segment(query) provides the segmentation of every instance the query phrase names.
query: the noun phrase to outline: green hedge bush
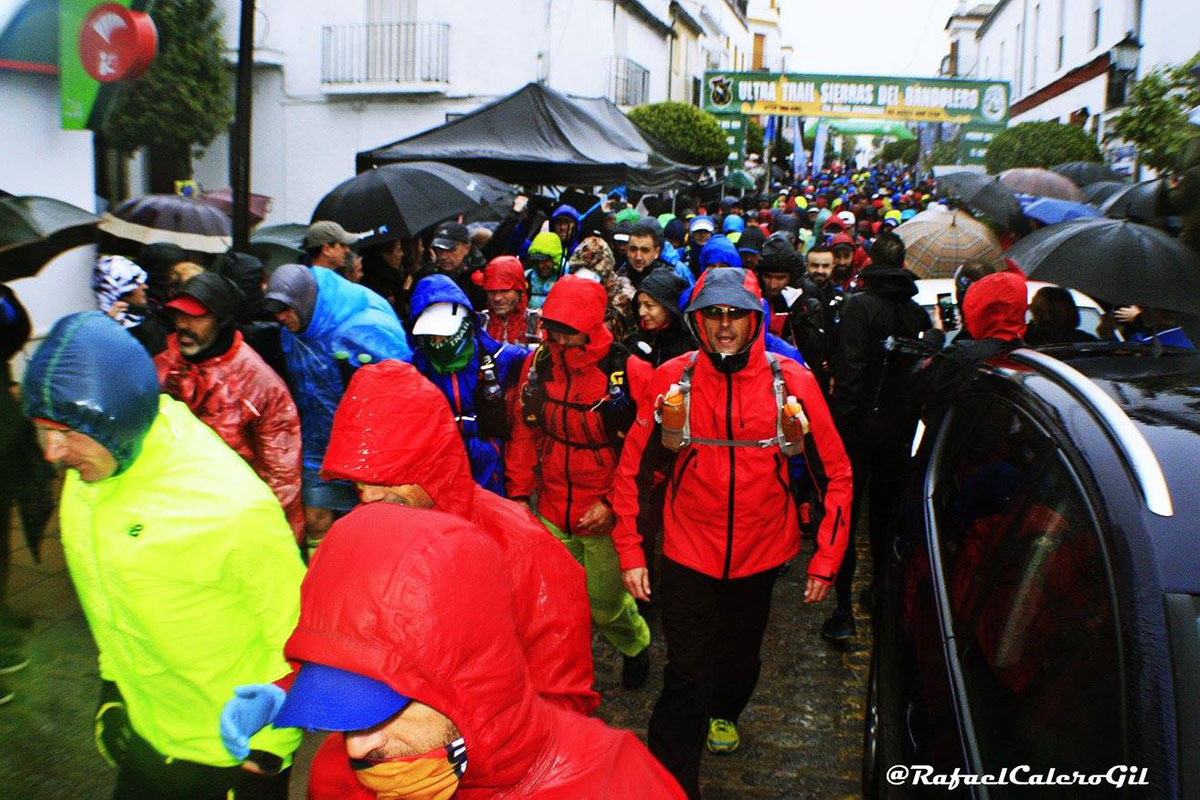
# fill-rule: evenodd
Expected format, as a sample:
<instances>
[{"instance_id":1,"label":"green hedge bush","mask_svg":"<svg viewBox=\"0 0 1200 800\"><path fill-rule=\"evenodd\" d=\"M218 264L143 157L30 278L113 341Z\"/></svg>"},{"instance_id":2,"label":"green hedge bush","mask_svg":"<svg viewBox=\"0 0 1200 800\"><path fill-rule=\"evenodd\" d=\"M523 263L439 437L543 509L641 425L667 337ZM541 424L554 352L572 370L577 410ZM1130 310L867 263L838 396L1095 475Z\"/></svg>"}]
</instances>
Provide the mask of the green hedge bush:
<instances>
[{"instance_id":1,"label":"green hedge bush","mask_svg":"<svg viewBox=\"0 0 1200 800\"><path fill-rule=\"evenodd\" d=\"M1077 161L1103 162L1102 154L1094 138L1081 128L1052 121L1020 123L999 133L989 145L985 158L985 164L990 174L997 174L1008 169L1023 167L1037 167L1046 168L1063 163Z\"/></svg>"},{"instance_id":2,"label":"green hedge bush","mask_svg":"<svg viewBox=\"0 0 1200 800\"><path fill-rule=\"evenodd\" d=\"M660 141L674 152L667 155L675 155L688 163L710 165L722 164L726 162L729 150L726 141L726 135L713 115L689 104L669 101L639 106L629 111L627 115L640 129Z\"/></svg>"}]
</instances>

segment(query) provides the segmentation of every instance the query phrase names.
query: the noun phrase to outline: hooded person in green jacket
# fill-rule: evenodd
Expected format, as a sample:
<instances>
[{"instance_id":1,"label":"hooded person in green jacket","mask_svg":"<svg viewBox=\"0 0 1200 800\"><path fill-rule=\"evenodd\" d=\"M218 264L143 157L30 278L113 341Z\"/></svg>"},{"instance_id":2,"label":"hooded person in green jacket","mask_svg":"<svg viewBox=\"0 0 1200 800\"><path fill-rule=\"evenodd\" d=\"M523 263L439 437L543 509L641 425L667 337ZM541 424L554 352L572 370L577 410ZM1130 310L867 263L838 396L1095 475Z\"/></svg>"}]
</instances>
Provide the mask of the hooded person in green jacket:
<instances>
[{"instance_id":1,"label":"hooded person in green jacket","mask_svg":"<svg viewBox=\"0 0 1200 800\"><path fill-rule=\"evenodd\" d=\"M279 680L290 674L282 646L296 623L304 568L279 502L250 466L181 403L159 393L155 367L143 347L116 323L99 312L84 312L59 319L25 372L25 412L33 419L46 460L66 470L59 516L66 562L100 654L101 697L94 723L97 747L118 770L114 798L286 798L290 760L301 739L297 730L266 728L250 740L248 757L238 762L220 740L219 717L233 686Z\"/></svg>"}]
</instances>

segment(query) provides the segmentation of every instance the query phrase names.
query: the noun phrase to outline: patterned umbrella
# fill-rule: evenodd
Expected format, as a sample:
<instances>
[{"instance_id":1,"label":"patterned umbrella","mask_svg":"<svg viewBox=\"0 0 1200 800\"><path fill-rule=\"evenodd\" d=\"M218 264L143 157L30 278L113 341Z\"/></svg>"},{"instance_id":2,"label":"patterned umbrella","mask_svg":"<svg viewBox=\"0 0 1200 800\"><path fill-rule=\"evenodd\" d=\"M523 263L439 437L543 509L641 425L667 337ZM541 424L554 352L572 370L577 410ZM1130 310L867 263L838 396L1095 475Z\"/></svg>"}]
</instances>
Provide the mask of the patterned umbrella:
<instances>
[{"instance_id":1,"label":"patterned umbrella","mask_svg":"<svg viewBox=\"0 0 1200 800\"><path fill-rule=\"evenodd\" d=\"M1086 198L1076 185L1070 179L1049 170L1037 168L1019 168L1003 171L999 177L999 181L1016 193L1034 195L1042 197L1050 197L1078 202L1084 202Z\"/></svg>"},{"instance_id":2,"label":"patterned umbrella","mask_svg":"<svg viewBox=\"0 0 1200 800\"><path fill-rule=\"evenodd\" d=\"M205 253L225 253L232 245L230 218L215 207L196 200L175 195L149 195L125 201L112 212L104 215L99 225L100 230L119 238L144 243L166 242L173 243L186 250Z\"/></svg>"},{"instance_id":3,"label":"patterned umbrella","mask_svg":"<svg viewBox=\"0 0 1200 800\"><path fill-rule=\"evenodd\" d=\"M1003 268L1002 254L993 237L979 231L977 222L954 211L946 224L939 220L911 220L897 227L896 234L904 241L906 248L906 266L921 278L952 278L956 269L968 260L976 259L992 263L999 269Z\"/></svg>"},{"instance_id":4,"label":"patterned umbrella","mask_svg":"<svg viewBox=\"0 0 1200 800\"><path fill-rule=\"evenodd\" d=\"M1102 181L1122 182L1123 177L1114 171L1107 165L1101 163L1077 161L1061 164L1051 167L1051 171L1067 178L1081 188L1089 184Z\"/></svg>"},{"instance_id":5,"label":"patterned umbrella","mask_svg":"<svg viewBox=\"0 0 1200 800\"><path fill-rule=\"evenodd\" d=\"M946 226L953 224L969 231L975 232L989 239L998 250L1003 248L995 231L983 222L960 210L952 211L941 210L937 211L934 206L919 213L899 227L920 222L930 222Z\"/></svg>"},{"instance_id":6,"label":"patterned umbrella","mask_svg":"<svg viewBox=\"0 0 1200 800\"><path fill-rule=\"evenodd\" d=\"M16 196L5 193L0 199L0 280L12 280L35 275L43 265L59 254L69 249L96 241L96 228L99 218L84 210L55 199L37 196Z\"/></svg>"}]
</instances>

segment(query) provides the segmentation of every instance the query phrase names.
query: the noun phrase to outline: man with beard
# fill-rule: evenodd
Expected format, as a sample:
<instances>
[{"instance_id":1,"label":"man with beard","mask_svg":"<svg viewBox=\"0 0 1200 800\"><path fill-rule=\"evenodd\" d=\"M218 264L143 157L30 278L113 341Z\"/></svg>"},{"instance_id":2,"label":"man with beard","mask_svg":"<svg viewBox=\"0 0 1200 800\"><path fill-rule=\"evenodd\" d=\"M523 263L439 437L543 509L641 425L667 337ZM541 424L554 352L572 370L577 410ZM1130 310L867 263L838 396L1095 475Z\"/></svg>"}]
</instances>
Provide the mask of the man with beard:
<instances>
[{"instance_id":1,"label":"man with beard","mask_svg":"<svg viewBox=\"0 0 1200 800\"><path fill-rule=\"evenodd\" d=\"M482 271L486 263L482 253L471 244L470 233L465 225L457 222L445 222L437 227L430 244L434 262L422 268L414 278L414 284L427 276L440 273L450 278L465 292L475 308L483 308L486 304L486 297L480 286L474 282L473 273Z\"/></svg>"},{"instance_id":2,"label":"man with beard","mask_svg":"<svg viewBox=\"0 0 1200 800\"><path fill-rule=\"evenodd\" d=\"M165 306L175 316L175 332L168 337L166 349L154 359L162 391L187 405L194 414L217 433L227 445L243 457L274 492L284 510L298 544L303 542L305 515L301 499L301 443L298 411L282 379L246 344L236 324L238 306L242 299L235 286L222 276L207 271L186 281L179 295Z\"/></svg>"}]
</instances>

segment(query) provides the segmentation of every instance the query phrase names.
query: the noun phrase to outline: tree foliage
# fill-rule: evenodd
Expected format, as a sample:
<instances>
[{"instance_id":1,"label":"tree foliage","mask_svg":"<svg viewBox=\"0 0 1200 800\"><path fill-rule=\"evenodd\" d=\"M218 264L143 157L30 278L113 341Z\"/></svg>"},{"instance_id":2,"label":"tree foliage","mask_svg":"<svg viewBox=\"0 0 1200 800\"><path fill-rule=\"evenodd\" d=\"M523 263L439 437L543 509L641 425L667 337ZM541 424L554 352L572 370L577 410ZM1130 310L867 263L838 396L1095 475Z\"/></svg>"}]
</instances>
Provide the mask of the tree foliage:
<instances>
[{"instance_id":1,"label":"tree foliage","mask_svg":"<svg viewBox=\"0 0 1200 800\"><path fill-rule=\"evenodd\" d=\"M840 154L840 158L843 163L849 163L854 159L858 145L858 137L852 134L842 133L842 144Z\"/></svg>"},{"instance_id":2,"label":"tree foliage","mask_svg":"<svg viewBox=\"0 0 1200 800\"><path fill-rule=\"evenodd\" d=\"M1066 162L1079 161L1102 162L1102 154L1094 138L1081 128L1052 121L1037 121L1020 123L1001 132L992 140L985 156L985 163L989 173L996 174L1008 169L1022 167L1048 167Z\"/></svg>"},{"instance_id":3,"label":"tree foliage","mask_svg":"<svg viewBox=\"0 0 1200 800\"><path fill-rule=\"evenodd\" d=\"M1136 82L1129 92L1124 110L1111 121L1109 137L1118 137L1136 146L1141 162L1159 171L1171 169L1176 163L1188 140L1195 136L1196 128L1188 122L1187 114L1190 109L1200 104L1200 82L1188 72L1200 64L1200 51L1184 64L1152 70Z\"/></svg>"},{"instance_id":4,"label":"tree foliage","mask_svg":"<svg viewBox=\"0 0 1200 800\"><path fill-rule=\"evenodd\" d=\"M726 161L729 151L725 134L715 116L694 106L684 103L669 101L639 106L628 112L628 118L649 135L659 140L687 163L698 164L721 164Z\"/></svg>"},{"instance_id":5,"label":"tree foliage","mask_svg":"<svg viewBox=\"0 0 1200 800\"><path fill-rule=\"evenodd\" d=\"M916 139L885 142L881 147L879 159L882 163L902 163L908 165L915 164L919 156L919 144Z\"/></svg>"},{"instance_id":6,"label":"tree foliage","mask_svg":"<svg viewBox=\"0 0 1200 800\"><path fill-rule=\"evenodd\" d=\"M152 158L169 159L177 180L191 177L191 150L208 145L232 120L233 110L228 87L228 76L223 57L224 45L220 31L221 19L212 0L158 0L151 15L158 30L159 50L151 69L124 91L103 131L108 143L127 153L132 153L142 147L150 147Z\"/></svg>"},{"instance_id":7,"label":"tree foliage","mask_svg":"<svg viewBox=\"0 0 1200 800\"><path fill-rule=\"evenodd\" d=\"M956 137L951 139L939 142L934 146L923 160L923 164L927 168L936 165L950 165L958 163L961 144L961 137Z\"/></svg>"}]
</instances>

